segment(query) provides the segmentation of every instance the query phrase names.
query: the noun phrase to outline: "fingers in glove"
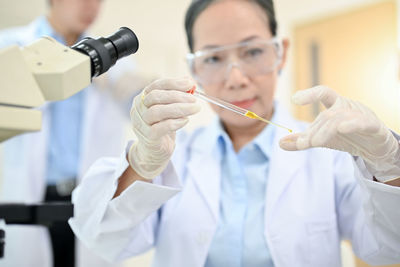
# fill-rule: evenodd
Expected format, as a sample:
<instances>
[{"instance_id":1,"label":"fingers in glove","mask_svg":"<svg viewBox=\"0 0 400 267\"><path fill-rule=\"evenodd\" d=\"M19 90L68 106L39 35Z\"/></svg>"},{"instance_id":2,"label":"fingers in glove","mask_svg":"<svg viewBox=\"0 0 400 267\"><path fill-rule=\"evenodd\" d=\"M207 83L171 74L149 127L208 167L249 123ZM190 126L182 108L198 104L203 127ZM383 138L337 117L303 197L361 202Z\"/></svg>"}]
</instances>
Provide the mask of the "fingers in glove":
<instances>
[{"instance_id":1,"label":"fingers in glove","mask_svg":"<svg viewBox=\"0 0 400 267\"><path fill-rule=\"evenodd\" d=\"M380 124L376 123L374 122L376 121L371 121L362 114L353 114L353 117L347 120L342 121L338 126L338 131L343 134L348 134L357 132L363 134L374 134L378 132L380 128Z\"/></svg>"},{"instance_id":2,"label":"fingers in glove","mask_svg":"<svg viewBox=\"0 0 400 267\"><path fill-rule=\"evenodd\" d=\"M134 122L134 117L140 116L141 117L143 113L147 110L147 108L143 103L144 95L144 91L142 91L142 93L138 95L134 98L132 106L130 112L131 121ZM136 113L138 114L133 114Z\"/></svg>"},{"instance_id":3,"label":"fingers in glove","mask_svg":"<svg viewBox=\"0 0 400 267\"><path fill-rule=\"evenodd\" d=\"M297 150L302 150L307 149L312 147L312 139L319 129L329 121L330 117L330 115L328 111L323 111L325 112L321 112L307 130L302 133L300 133L298 137L296 139L296 146Z\"/></svg>"},{"instance_id":4,"label":"fingers in glove","mask_svg":"<svg viewBox=\"0 0 400 267\"><path fill-rule=\"evenodd\" d=\"M134 132L142 137L146 137L151 131L151 126L146 123L143 119L138 109L141 106L145 107L144 106L140 104L138 106L136 103L137 100L135 100L135 104L133 106L131 110L131 120L133 127Z\"/></svg>"},{"instance_id":5,"label":"fingers in glove","mask_svg":"<svg viewBox=\"0 0 400 267\"><path fill-rule=\"evenodd\" d=\"M173 133L185 126L188 123L189 119L187 118L180 118L176 119L170 119L161 121L152 125L151 128L151 134L150 132L149 138L154 140L158 139L167 134Z\"/></svg>"},{"instance_id":6,"label":"fingers in glove","mask_svg":"<svg viewBox=\"0 0 400 267\"><path fill-rule=\"evenodd\" d=\"M285 150L292 151L303 150L314 147L329 147L329 142L334 134L331 128L330 129L327 122L322 128L317 131L305 131L307 132L293 134L286 136L280 140L280 147Z\"/></svg>"},{"instance_id":7,"label":"fingers in glove","mask_svg":"<svg viewBox=\"0 0 400 267\"><path fill-rule=\"evenodd\" d=\"M185 126L188 123L189 119L187 118L181 118L177 119L170 119L162 121L161 121L150 126L147 125L145 126L134 128L134 131L137 136L142 140L148 143L154 143L154 141L159 140L164 136L173 134L178 130Z\"/></svg>"},{"instance_id":8,"label":"fingers in glove","mask_svg":"<svg viewBox=\"0 0 400 267\"><path fill-rule=\"evenodd\" d=\"M170 119L175 119L187 117L196 113L200 110L200 105L197 103L172 103L174 104L160 105L154 105L149 108L142 114L142 118L145 123L149 125L152 125L159 122Z\"/></svg>"},{"instance_id":9,"label":"fingers in glove","mask_svg":"<svg viewBox=\"0 0 400 267\"><path fill-rule=\"evenodd\" d=\"M332 117L331 119L324 121L324 123L320 125L320 127L314 131L313 135L310 139L310 143L311 147L321 147L334 148L331 144L335 144L338 139L339 134L337 129L337 125L341 122L342 118L339 118L342 116L335 116L337 117Z\"/></svg>"},{"instance_id":10,"label":"fingers in glove","mask_svg":"<svg viewBox=\"0 0 400 267\"><path fill-rule=\"evenodd\" d=\"M179 79L173 78L167 78L163 79L160 79L155 81L149 85L144 89L144 94L145 96L154 90L172 90L181 91L185 92L189 90L194 86L195 86L195 82L192 80L188 78L183 78Z\"/></svg>"},{"instance_id":11,"label":"fingers in glove","mask_svg":"<svg viewBox=\"0 0 400 267\"><path fill-rule=\"evenodd\" d=\"M279 144L282 149L290 151L294 151L307 149L311 147L310 138L312 132L309 128L305 131L300 133L291 134L284 137L280 140Z\"/></svg>"},{"instance_id":12,"label":"fingers in glove","mask_svg":"<svg viewBox=\"0 0 400 267\"><path fill-rule=\"evenodd\" d=\"M296 141L296 145L299 150L305 149L313 147L322 147L338 149L340 147L336 147L337 141L341 138L338 130L338 126L342 121L347 119L348 113L340 111L332 110L329 109L319 114L317 118L306 132L298 137Z\"/></svg>"},{"instance_id":13,"label":"fingers in glove","mask_svg":"<svg viewBox=\"0 0 400 267\"><path fill-rule=\"evenodd\" d=\"M144 106L148 107L148 108L154 105L166 104L179 103L192 103L196 102L196 98L191 94L182 91L172 90L163 90L155 89L150 92L144 97L143 102Z\"/></svg>"},{"instance_id":14,"label":"fingers in glove","mask_svg":"<svg viewBox=\"0 0 400 267\"><path fill-rule=\"evenodd\" d=\"M162 136L168 133L172 130L175 129L174 125L178 125L176 129L183 127L187 122L187 116L193 115L200 110L200 106L196 103L174 103L176 104L162 105L155 105L150 108L145 110L142 114L136 110L136 105L133 106L131 121L132 119L133 128L136 134L140 134L145 139L150 136ZM156 124L163 122L164 121L170 121L165 123L170 126L169 128L161 127L152 127ZM162 132L154 132L159 130ZM162 130L167 129L167 132ZM183 121L179 119L183 119Z\"/></svg>"},{"instance_id":15,"label":"fingers in glove","mask_svg":"<svg viewBox=\"0 0 400 267\"><path fill-rule=\"evenodd\" d=\"M313 137L318 131L318 129L327 123L333 115L327 110L320 113L314 121L309 127L308 129L303 132L289 135L281 139L279 144L282 149L290 151L303 150L312 147L311 141Z\"/></svg>"},{"instance_id":16,"label":"fingers in glove","mask_svg":"<svg viewBox=\"0 0 400 267\"><path fill-rule=\"evenodd\" d=\"M279 144L282 149L289 151L295 151L299 150L297 147L297 140L301 133L294 133L296 134L291 134L286 136L281 139L280 138Z\"/></svg>"},{"instance_id":17,"label":"fingers in glove","mask_svg":"<svg viewBox=\"0 0 400 267\"><path fill-rule=\"evenodd\" d=\"M317 86L312 88L304 90L299 91L295 94L292 97L292 102L298 105L304 105L313 103L320 102L326 107L328 108L332 106L335 102L338 97L338 96L335 91L325 86Z\"/></svg>"}]
</instances>

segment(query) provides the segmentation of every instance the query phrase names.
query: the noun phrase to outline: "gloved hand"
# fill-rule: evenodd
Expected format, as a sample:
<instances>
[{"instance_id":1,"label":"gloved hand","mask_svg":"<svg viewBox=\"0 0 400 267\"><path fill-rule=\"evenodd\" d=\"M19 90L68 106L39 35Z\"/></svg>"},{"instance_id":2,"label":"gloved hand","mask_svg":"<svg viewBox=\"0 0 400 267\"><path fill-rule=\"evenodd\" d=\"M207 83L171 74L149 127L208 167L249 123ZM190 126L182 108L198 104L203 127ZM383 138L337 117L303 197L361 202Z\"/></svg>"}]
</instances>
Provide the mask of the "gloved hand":
<instances>
[{"instance_id":1,"label":"gloved hand","mask_svg":"<svg viewBox=\"0 0 400 267\"><path fill-rule=\"evenodd\" d=\"M130 166L142 177L148 179L153 179L163 171L166 166L175 147L175 132L187 124L189 116L198 112L200 108L194 96L186 92L194 86L194 82L189 79L162 79L154 82L145 88L140 95L136 96L134 99L131 111L131 118L134 131L138 139L131 147L128 156Z\"/></svg>"},{"instance_id":2,"label":"gloved hand","mask_svg":"<svg viewBox=\"0 0 400 267\"><path fill-rule=\"evenodd\" d=\"M400 145L392 133L376 116L369 108L358 102L339 96L332 89L322 86L318 86L307 90L297 92L291 99L295 104L302 105L318 102L320 101L327 109L320 113L314 121L305 132L288 135L280 140L280 147L286 150L301 150L313 147L325 147L348 152L355 156L359 156L363 159L368 170L373 175L380 181L384 182L400 177Z\"/></svg>"}]
</instances>

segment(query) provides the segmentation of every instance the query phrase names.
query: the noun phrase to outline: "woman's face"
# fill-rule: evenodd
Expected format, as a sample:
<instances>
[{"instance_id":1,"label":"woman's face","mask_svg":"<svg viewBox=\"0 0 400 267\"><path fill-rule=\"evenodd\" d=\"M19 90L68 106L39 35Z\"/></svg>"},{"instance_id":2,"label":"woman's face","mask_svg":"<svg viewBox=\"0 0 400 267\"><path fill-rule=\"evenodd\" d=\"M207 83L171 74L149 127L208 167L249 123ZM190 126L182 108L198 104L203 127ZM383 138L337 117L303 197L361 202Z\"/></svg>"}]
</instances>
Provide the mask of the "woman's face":
<instances>
[{"instance_id":1,"label":"woman's face","mask_svg":"<svg viewBox=\"0 0 400 267\"><path fill-rule=\"evenodd\" d=\"M246 41L269 40L273 38L272 34L270 30L267 16L262 8L250 1L232 0L224 0L222 1L217 1L206 8L198 17L194 24L193 33L194 51L203 50L212 47L219 47L227 45L237 44ZM201 84L207 94L214 96L241 107L252 111L265 118L271 118L273 110L273 99L278 77L278 70L283 67L283 62L270 72L251 76L244 73L235 65L228 67L223 81L211 84ZM219 116L226 126L243 127L253 126L260 123L259 121L250 119L239 115L225 109L212 105L212 107ZM237 61L237 56L233 51L229 57L233 61Z\"/></svg>"}]
</instances>

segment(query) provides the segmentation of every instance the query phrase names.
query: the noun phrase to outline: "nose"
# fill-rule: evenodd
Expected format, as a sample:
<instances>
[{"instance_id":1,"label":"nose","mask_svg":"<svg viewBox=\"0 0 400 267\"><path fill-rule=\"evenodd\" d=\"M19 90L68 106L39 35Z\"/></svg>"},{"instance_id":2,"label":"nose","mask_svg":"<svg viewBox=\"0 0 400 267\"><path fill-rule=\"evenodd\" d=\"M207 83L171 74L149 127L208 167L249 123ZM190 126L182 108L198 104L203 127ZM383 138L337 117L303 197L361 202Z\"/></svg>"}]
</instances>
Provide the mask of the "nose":
<instances>
[{"instance_id":1,"label":"nose","mask_svg":"<svg viewBox=\"0 0 400 267\"><path fill-rule=\"evenodd\" d=\"M225 84L229 89L233 90L246 88L249 82L249 80L246 74L244 73L239 64L234 62L230 64L227 68L225 79Z\"/></svg>"}]
</instances>

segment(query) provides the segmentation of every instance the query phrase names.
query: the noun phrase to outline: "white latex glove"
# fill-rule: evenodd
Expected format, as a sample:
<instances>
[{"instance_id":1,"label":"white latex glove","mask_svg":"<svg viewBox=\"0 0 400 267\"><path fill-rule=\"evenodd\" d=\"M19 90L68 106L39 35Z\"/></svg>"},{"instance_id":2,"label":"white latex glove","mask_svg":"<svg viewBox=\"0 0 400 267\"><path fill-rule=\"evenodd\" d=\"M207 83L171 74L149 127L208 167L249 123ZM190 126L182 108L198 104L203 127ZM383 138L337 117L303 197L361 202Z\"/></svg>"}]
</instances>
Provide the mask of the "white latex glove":
<instances>
[{"instance_id":1,"label":"white latex glove","mask_svg":"<svg viewBox=\"0 0 400 267\"><path fill-rule=\"evenodd\" d=\"M186 92L194 86L194 82L189 79L161 79L152 83L143 90L142 93L134 98L131 113L131 118L134 131L138 139L131 147L128 156L129 162L132 168L142 177L148 179L153 179L163 171L167 164L171 156L175 146L175 132L187 124L189 116L198 112L200 108L194 96Z\"/></svg>"},{"instance_id":2,"label":"white latex glove","mask_svg":"<svg viewBox=\"0 0 400 267\"><path fill-rule=\"evenodd\" d=\"M314 121L305 132L288 135L280 140L280 147L286 150L301 150L313 147L325 147L348 152L355 156L360 156L364 161L368 171L380 181L385 182L400 177L400 145L392 133L376 116L369 108L358 102L339 96L332 89L322 86L318 86L307 90L300 91L293 95L292 100L295 104L302 105L321 102L327 109L320 113Z\"/></svg>"}]
</instances>

